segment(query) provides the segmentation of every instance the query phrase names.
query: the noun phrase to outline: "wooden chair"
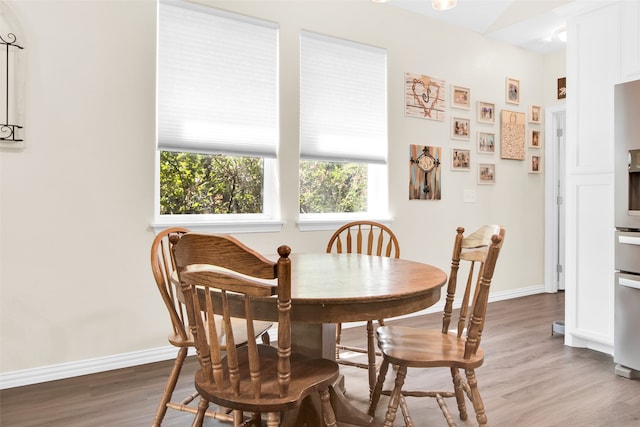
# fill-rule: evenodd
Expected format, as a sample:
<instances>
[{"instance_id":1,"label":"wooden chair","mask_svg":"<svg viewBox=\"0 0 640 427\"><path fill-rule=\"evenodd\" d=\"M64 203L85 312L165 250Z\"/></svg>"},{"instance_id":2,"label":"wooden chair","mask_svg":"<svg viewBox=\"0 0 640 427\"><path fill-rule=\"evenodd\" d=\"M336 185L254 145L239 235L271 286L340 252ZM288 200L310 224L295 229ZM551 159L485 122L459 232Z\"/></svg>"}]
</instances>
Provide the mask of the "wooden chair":
<instances>
[{"instance_id":1,"label":"wooden chair","mask_svg":"<svg viewBox=\"0 0 640 427\"><path fill-rule=\"evenodd\" d=\"M332 252L349 254L354 253L399 258L400 250L397 238L387 226L376 222L368 221L354 221L346 224L337 229L329 240L326 250L327 254ZM373 321L367 321L367 348L348 346L341 344L341 334L342 326L339 322L336 326L336 360L341 364L368 369L370 392L372 391L376 380L376 354ZM344 350L367 354L368 364L360 363L340 358L340 350ZM378 319L379 325L384 325L384 319Z\"/></svg>"},{"instance_id":2,"label":"wooden chair","mask_svg":"<svg viewBox=\"0 0 640 427\"><path fill-rule=\"evenodd\" d=\"M234 410L234 426L245 425L243 413L253 414L249 422L261 426L260 414L267 413L267 427L279 426L281 413L299 407L307 396L319 393L325 426L336 426L335 415L330 403L329 388L339 377L339 366L333 361L325 359L314 359L291 351L291 272L290 247L280 246L277 251L280 256L277 262L272 262L230 236L190 233L172 239L176 242L173 250L182 289L186 299L187 312L201 367L195 376L195 385L201 396L198 413L192 425L197 426L202 424L204 412L209 401ZM278 335L277 348L252 341L238 349L235 344L235 328L230 319L234 309L244 314L246 330L253 331L254 319L252 298L271 298L274 294L273 303L278 309ZM218 342L223 333L224 328L226 353ZM209 320L218 315L223 317L221 325ZM206 269L190 269L191 265L206 264Z\"/></svg>"},{"instance_id":3,"label":"wooden chair","mask_svg":"<svg viewBox=\"0 0 640 427\"><path fill-rule=\"evenodd\" d=\"M434 397L437 401L449 426L456 426L443 399L455 396L461 420L467 420L465 394L473 405L478 424L483 427L488 425L484 406L478 388L475 370L483 364L484 353L480 346L485 320L489 291L497 259L504 240L505 228L497 226L486 226L467 237L463 237L464 228L457 229L441 330L434 330L395 326L384 326L377 329L376 336L383 358L378 377L370 402L369 415L374 415L381 394L391 395L383 426L388 427L393 425L399 404L402 410L406 426L414 426L404 396L423 397ZM432 368L436 367L450 368L453 382L453 391L402 391L408 368ZM452 314L460 261L468 261L470 265L458 320L455 331L449 331ZM398 368L393 391L381 391L390 364ZM459 369L465 369L466 378L460 374Z\"/></svg>"},{"instance_id":4,"label":"wooden chair","mask_svg":"<svg viewBox=\"0 0 640 427\"><path fill-rule=\"evenodd\" d=\"M168 338L169 342L179 349L172 369L168 379L154 418L153 426L160 426L168 408L186 412L196 413L198 408L188 406L198 395L195 391L178 403L171 401L183 364L187 356L189 347L195 347L188 325L184 304L184 298L179 287L171 283L177 281L170 245L170 236L178 236L187 233L188 229L180 227L173 227L159 232L153 241L151 248L151 266L154 277L162 298L168 311L171 321L172 331ZM256 328L257 336L262 336L263 341L268 342L269 336L267 331L271 326L272 322L261 322ZM207 411L206 416L223 421L232 422L232 416L226 413ZM242 344L246 344L246 332L243 338L236 341Z\"/></svg>"}]
</instances>

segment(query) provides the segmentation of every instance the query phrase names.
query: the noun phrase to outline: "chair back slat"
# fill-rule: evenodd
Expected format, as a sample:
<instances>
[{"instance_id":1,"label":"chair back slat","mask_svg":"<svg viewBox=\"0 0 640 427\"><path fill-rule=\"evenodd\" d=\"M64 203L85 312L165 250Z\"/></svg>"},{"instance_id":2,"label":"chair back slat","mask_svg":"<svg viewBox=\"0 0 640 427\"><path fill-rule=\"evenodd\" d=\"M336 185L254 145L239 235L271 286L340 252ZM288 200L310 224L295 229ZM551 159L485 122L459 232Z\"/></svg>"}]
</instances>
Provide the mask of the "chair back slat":
<instances>
[{"instance_id":1,"label":"chair back slat","mask_svg":"<svg viewBox=\"0 0 640 427\"><path fill-rule=\"evenodd\" d=\"M372 221L355 221L343 225L337 229L329 240L326 252L346 253L350 254L353 253L362 254L400 258L400 252L398 240L393 232L385 225ZM346 243L346 252L343 250Z\"/></svg>"}]
</instances>

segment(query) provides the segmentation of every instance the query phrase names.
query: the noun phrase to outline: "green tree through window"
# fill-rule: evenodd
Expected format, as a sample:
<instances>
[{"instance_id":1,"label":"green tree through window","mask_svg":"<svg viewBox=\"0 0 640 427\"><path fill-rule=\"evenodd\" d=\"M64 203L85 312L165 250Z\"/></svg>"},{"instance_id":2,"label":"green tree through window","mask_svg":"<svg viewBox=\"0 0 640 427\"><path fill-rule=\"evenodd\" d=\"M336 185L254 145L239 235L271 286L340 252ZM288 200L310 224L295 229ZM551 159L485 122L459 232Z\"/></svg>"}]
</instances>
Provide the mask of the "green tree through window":
<instances>
[{"instance_id":1,"label":"green tree through window","mask_svg":"<svg viewBox=\"0 0 640 427\"><path fill-rule=\"evenodd\" d=\"M162 151L160 155L160 211L161 215L178 214L228 214L263 213L263 158L258 158Z\"/></svg>"},{"instance_id":2,"label":"green tree through window","mask_svg":"<svg viewBox=\"0 0 640 427\"><path fill-rule=\"evenodd\" d=\"M334 162L300 161L300 213L334 213L367 212L367 177L368 165L361 163L346 163Z\"/></svg>"}]
</instances>

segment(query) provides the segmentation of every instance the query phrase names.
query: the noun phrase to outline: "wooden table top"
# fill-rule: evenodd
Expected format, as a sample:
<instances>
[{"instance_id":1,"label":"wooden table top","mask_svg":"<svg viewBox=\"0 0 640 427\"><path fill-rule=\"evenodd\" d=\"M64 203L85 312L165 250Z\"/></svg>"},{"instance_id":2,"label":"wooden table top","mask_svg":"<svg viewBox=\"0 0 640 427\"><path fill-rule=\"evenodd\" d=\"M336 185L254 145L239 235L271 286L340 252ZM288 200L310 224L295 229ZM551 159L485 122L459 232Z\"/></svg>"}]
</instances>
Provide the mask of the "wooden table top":
<instances>
[{"instance_id":1,"label":"wooden table top","mask_svg":"<svg viewBox=\"0 0 640 427\"><path fill-rule=\"evenodd\" d=\"M443 271L431 265L400 259L353 254L342 254L310 253L308 254L292 254L292 321L297 322L322 323L333 323L372 320L397 316L418 311L435 304L440 298L441 287L445 284L447 277ZM255 301L256 319L277 321L277 312L275 308L275 301L267 299L262 301Z\"/></svg>"}]
</instances>

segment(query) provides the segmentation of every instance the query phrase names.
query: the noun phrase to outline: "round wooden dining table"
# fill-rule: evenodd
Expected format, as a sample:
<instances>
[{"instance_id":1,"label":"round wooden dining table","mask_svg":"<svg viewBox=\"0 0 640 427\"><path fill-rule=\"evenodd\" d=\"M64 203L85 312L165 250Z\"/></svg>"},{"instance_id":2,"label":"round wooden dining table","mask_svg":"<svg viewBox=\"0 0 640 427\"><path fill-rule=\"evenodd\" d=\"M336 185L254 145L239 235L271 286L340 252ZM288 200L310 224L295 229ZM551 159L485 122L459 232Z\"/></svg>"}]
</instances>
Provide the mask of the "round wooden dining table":
<instances>
[{"instance_id":1,"label":"round wooden dining table","mask_svg":"<svg viewBox=\"0 0 640 427\"><path fill-rule=\"evenodd\" d=\"M292 307L291 318L294 350L304 352L310 355L328 358L335 358L335 334L325 330L324 325L389 318L419 311L436 303L440 299L441 289L447 278L445 272L431 265L402 259L354 254L304 253L292 253L290 257L292 273ZM255 319L275 321L279 320L274 298L253 300Z\"/></svg>"},{"instance_id":2,"label":"round wooden dining table","mask_svg":"<svg viewBox=\"0 0 640 427\"><path fill-rule=\"evenodd\" d=\"M403 259L355 254L309 253L291 253L291 328L292 350L312 356L335 360L336 338L336 323L356 322L389 318L416 312L426 308L439 301L442 287L447 279L446 273L435 266ZM352 406L341 391L341 384L336 384L332 390L332 402L338 421L351 425L376 426L372 418ZM282 426L323 425L318 402L307 402L298 411L286 414L282 421ZM278 321L277 299L273 297L252 298L253 315L255 320ZM243 299L229 297L229 308L232 316L244 317ZM277 255L269 258L277 259Z\"/></svg>"},{"instance_id":3,"label":"round wooden dining table","mask_svg":"<svg viewBox=\"0 0 640 427\"><path fill-rule=\"evenodd\" d=\"M335 359L335 323L375 320L399 316L419 311L439 302L442 287L447 279L446 273L440 269L431 265L402 259L354 254L294 254L290 255L292 272L292 309L291 313L292 329L292 350L316 357ZM339 421L355 425L373 425L371 417L354 409L340 391L334 391L333 405ZM277 321L277 309L274 298L253 299L255 319ZM297 421L291 424L299 425Z\"/></svg>"}]
</instances>

